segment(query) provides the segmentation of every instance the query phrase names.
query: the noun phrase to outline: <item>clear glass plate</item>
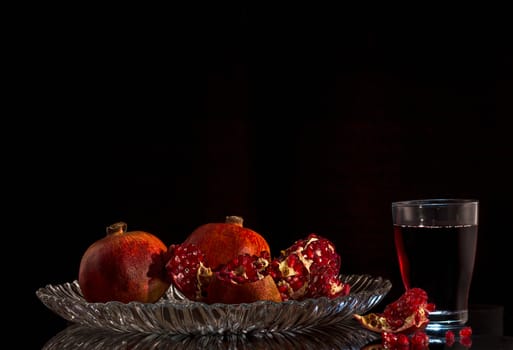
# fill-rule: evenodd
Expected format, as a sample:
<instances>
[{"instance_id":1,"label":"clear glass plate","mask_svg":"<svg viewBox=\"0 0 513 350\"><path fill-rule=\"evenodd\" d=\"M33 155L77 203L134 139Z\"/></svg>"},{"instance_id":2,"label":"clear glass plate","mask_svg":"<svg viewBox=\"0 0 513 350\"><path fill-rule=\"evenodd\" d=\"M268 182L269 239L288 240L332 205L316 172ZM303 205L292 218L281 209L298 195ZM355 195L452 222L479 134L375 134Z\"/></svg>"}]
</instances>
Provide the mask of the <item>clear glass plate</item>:
<instances>
[{"instance_id":1,"label":"clear glass plate","mask_svg":"<svg viewBox=\"0 0 513 350\"><path fill-rule=\"evenodd\" d=\"M329 326L352 318L353 313L363 314L379 303L391 289L392 285L389 279L367 275L341 275L343 281L351 285L351 294L333 299L325 298L307 299L300 301L290 301L280 302L260 301L244 304L209 304L191 301L186 298L173 286L169 288L165 296L155 303L142 303L138 302L122 303L114 301L105 303L87 303L83 297L78 281L56 285L48 285L36 291L36 295L44 305L63 318L71 322L86 326L120 332L165 333L191 335L224 334L230 333L239 334L291 331L312 327Z\"/></svg>"}]
</instances>

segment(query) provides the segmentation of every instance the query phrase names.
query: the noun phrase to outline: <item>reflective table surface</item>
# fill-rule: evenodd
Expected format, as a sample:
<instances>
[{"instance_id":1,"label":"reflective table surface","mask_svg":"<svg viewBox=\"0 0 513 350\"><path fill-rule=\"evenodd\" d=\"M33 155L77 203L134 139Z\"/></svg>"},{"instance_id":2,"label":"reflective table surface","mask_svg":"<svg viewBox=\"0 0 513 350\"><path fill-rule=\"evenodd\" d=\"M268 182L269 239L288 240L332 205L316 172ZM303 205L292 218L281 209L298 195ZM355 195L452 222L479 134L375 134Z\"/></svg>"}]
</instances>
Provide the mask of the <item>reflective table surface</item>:
<instances>
[{"instance_id":1,"label":"reflective table surface","mask_svg":"<svg viewBox=\"0 0 513 350\"><path fill-rule=\"evenodd\" d=\"M46 350L65 349L110 349L114 350L129 349L268 349L313 349L317 350L332 349L365 350L373 350L384 349L381 343L380 335L363 329L360 325L352 321L349 321L325 327L317 327L291 332L274 332L263 334L237 334L207 335L201 336L143 333L121 333L103 329L92 328L75 324L71 324L55 334L42 348ZM473 334L470 349L474 350L513 349L513 337L495 335ZM463 345L457 341L452 346L434 341L429 345L429 349L469 349L469 345Z\"/></svg>"},{"instance_id":2,"label":"reflective table surface","mask_svg":"<svg viewBox=\"0 0 513 350\"><path fill-rule=\"evenodd\" d=\"M44 349L173 349L360 349L378 338L376 334L365 330L355 324L351 323L297 332L279 332L251 334L232 334L193 336L187 335L147 334L136 333L128 334L117 334L109 331L88 329L81 326L71 326L59 333L46 344Z\"/></svg>"}]
</instances>

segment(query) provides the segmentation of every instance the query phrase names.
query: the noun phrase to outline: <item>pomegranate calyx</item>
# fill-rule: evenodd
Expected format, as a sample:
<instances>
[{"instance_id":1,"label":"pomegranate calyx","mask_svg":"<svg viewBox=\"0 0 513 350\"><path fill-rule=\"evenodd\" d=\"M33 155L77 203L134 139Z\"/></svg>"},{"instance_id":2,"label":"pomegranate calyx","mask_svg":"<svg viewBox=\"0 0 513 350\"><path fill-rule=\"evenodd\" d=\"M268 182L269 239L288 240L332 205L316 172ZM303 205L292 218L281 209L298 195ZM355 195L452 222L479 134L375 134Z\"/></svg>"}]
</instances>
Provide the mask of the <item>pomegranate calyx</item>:
<instances>
[{"instance_id":1,"label":"pomegranate calyx","mask_svg":"<svg viewBox=\"0 0 513 350\"><path fill-rule=\"evenodd\" d=\"M233 224L238 226L243 227L243 218L239 216L226 216L225 221L225 223L229 224Z\"/></svg>"},{"instance_id":2,"label":"pomegranate calyx","mask_svg":"<svg viewBox=\"0 0 513 350\"><path fill-rule=\"evenodd\" d=\"M112 224L107 227L106 230L107 235L116 235L123 234L127 232L127 223L121 221Z\"/></svg>"}]
</instances>

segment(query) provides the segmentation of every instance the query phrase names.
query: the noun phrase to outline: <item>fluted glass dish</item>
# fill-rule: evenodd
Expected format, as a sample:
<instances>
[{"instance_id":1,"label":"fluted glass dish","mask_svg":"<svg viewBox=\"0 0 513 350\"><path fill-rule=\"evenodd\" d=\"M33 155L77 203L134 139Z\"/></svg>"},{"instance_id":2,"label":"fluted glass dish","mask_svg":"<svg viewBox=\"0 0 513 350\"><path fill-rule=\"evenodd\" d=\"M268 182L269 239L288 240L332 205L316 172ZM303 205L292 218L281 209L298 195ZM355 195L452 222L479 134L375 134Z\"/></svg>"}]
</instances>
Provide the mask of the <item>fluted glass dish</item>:
<instances>
[{"instance_id":1,"label":"fluted glass dish","mask_svg":"<svg viewBox=\"0 0 513 350\"><path fill-rule=\"evenodd\" d=\"M380 302L392 288L391 280L367 275L341 275L343 281L351 286L351 294L331 299L325 297L307 299L300 301L286 301L282 302L260 301L242 304L209 304L187 300L173 285L157 303L143 303L137 302L123 303L115 301L104 303L89 303L85 301L77 281L56 285L48 285L36 291L36 295L45 306L66 320L88 327L101 328L116 332L160 333L190 335L267 333L302 330L311 327L323 327L352 319L352 314L364 314Z\"/></svg>"}]
</instances>

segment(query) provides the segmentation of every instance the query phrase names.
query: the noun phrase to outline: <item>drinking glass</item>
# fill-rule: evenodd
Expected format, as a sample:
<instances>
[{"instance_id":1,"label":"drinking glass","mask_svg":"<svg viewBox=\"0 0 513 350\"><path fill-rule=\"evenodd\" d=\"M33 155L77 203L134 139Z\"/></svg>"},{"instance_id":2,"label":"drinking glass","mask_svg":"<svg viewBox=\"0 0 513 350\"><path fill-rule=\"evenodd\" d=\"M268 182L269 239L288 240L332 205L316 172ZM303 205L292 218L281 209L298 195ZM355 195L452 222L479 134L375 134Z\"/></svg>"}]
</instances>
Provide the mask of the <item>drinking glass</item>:
<instances>
[{"instance_id":1,"label":"drinking glass","mask_svg":"<svg viewBox=\"0 0 513 350\"><path fill-rule=\"evenodd\" d=\"M475 260L478 232L478 217L479 201L474 199L424 199L392 202L392 211L395 245L403 284L406 289L417 287L424 289L428 293L429 301L435 304L436 310L429 314L429 322L426 328L426 333L431 334L443 335L447 330L457 330L466 325L468 321L468 301Z\"/></svg>"}]
</instances>

